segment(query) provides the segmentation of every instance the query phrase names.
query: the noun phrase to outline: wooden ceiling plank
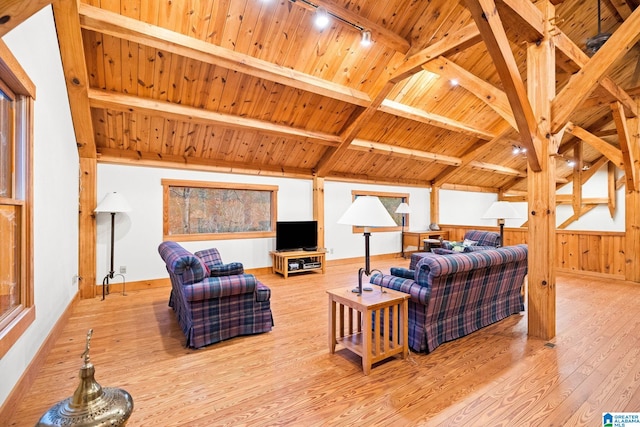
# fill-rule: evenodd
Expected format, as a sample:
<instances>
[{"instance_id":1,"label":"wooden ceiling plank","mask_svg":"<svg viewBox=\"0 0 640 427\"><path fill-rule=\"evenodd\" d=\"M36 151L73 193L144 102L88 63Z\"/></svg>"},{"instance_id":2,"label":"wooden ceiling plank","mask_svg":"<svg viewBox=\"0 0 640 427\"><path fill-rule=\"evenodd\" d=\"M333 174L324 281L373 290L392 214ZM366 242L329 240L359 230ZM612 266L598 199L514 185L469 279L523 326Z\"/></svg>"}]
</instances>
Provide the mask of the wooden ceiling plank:
<instances>
[{"instance_id":1,"label":"wooden ceiling plank","mask_svg":"<svg viewBox=\"0 0 640 427\"><path fill-rule=\"evenodd\" d=\"M404 158L408 158L413 160L433 162L442 164L458 166L461 162L460 158L445 155L437 153L433 153L419 150L411 149L359 139L354 139L350 145L350 149L370 152L374 153L400 157Z\"/></svg>"},{"instance_id":2,"label":"wooden ceiling plank","mask_svg":"<svg viewBox=\"0 0 640 427\"><path fill-rule=\"evenodd\" d=\"M385 113L394 115L456 132L468 135L477 138L485 140L489 140L494 139L495 135L485 130L479 129L458 121L413 107L386 99L382 103L378 110Z\"/></svg>"},{"instance_id":3,"label":"wooden ceiling plank","mask_svg":"<svg viewBox=\"0 0 640 427\"><path fill-rule=\"evenodd\" d=\"M474 45L482 40L478 29L474 22L459 30L446 35L441 39L431 45L408 58L396 71L390 79L397 83L412 75L422 70L422 65L429 61L438 57L463 50Z\"/></svg>"},{"instance_id":4,"label":"wooden ceiling plank","mask_svg":"<svg viewBox=\"0 0 640 427\"><path fill-rule=\"evenodd\" d=\"M338 147L327 151L322 157L315 168L317 175L321 177L327 177L333 166L333 163L338 161L347 151L351 143L362 129L369 121L377 111L380 106L396 84L391 80L387 80L387 75L381 74L374 85L378 92L369 106L354 115L350 123L346 126L341 134L341 141ZM393 58L389 61L388 66L391 69L397 68L398 64L402 61L401 53L396 53Z\"/></svg>"},{"instance_id":5,"label":"wooden ceiling plank","mask_svg":"<svg viewBox=\"0 0 640 427\"><path fill-rule=\"evenodd\" d=\"M0 38L34 14L46 6L55 2L50 1L36 0L27 1L21 0L5 0L0 7L0 11L2 18L2 22L0 25Z\"/></svg>"},{"instance_id":6,"label":"wooden ceiling plank","mask_svg":"<svg viewBox=\"0 0 640 427\"><path fill-rule=\"evenodd\" d=\"M189 58L226 68L300 89L361 106L369 105L370 99L366 93L265 61L159 27L145 23L94 7L83 3L79 6L81 24L83 28L121 38Z\"/></svg>"},{"instance_id":7,"label":"wooden ceiling plank","mask_svg":"<svg viewBox=\"0 0 640 427\"><path fill-rule=\"evenodd\" d=\"M81 30L78 17L77 0L60 0L53 3L53 10L64 73L69 100L70 108L78 150L80 157L91 158L96 158L96 144L87 91L89 87Z\"/></svg>"},{"instance_id":8,"label":"wooden ceiling plank","mask_svg":"<svg viewBox=\"0 0 640 427\"><path fill-rule=\"evenodd\" d=\"M564 126L578 106L588 97L596 83L605 75L615 62L627 53L640 38L640 8L637 8L620 26L611 36L605 44L592 56L579 73L575 74L552 101L552 111L551 132L555 133Z\"/></svg>"},{"instance_id":9,"label":"wooden ceiling plank","mask_svg":"<svg viewBox=\"0 0 640 427\"><path fill-rule=\"evenodd\" d=\"M339 136L280 125L265 121L234 116L167 102L91 89L88 92L91 107L98 108L104 108L141 114L160 115L167 119L173 119L188 122L197 122L207 124L217 123L221 126L229 128L251 129L274 134L314 141L333 146L342 140Z\"/></svg>"},{"instance_id":10,"label":"wooden ceiling plank","mask_svg":"<svg viewBox=\"0 0 640 427\"><path fill-rule=\"evenodd\" d=\"M518 128L507 96L504 92L455 63L443 57L439 57L422 66L425 70L449 79L455 78L461 86L484 102L511 125L514 129Z\"/></svg>"},{"instance_id":11,"label":"wooden ceiling plank","mask_svg":"<svg viewBox=\"0 0 640 427\"><path fill-rule=\"evenodd\" d=\"M537 121L527 95L526 89L521 77L501 20L493 0L465 0L467 7L470 11L478 27L492 59L495 65L503 85L512 110L523 145L527 148L528 156L528 162L533 171L540 171L539 150L535 141L546 141L539 134Z\"/></svg>"},{"instance_id":12,"label":"wooden ceiling plank","mask_svg":"<svg viewBox=\"0 0 640 427\"><path fill-rule=\"evenodd\" d=\"M638 117L638 105L628 93L614 82L610 77L607 76L602 78L599 82L601 87L603 87L614 99L618 101L617 103L622 105L624 109L628 116Z\"/></svg>"},{"instance_id":13,"label":"wooden ceiling plank","mask_svg":"<svg viewBox=\"0 0 640 427\"><path fill-rule=\"evenodd\" d=\"M570 122L566 129L569 133L586 142L605 156L617 166L622 169L623 167L623 160L621 151L605 141L586 130Z\"/></svg>"},{"instance_id":14,"label":"wooden ceiling plank","mask_svg":"<svg viewBox=\"0 0 640 427\"><path fill-rule=\"evenodd\" d=\"M483 155L494 146L502 139L511 133L513 130L510 126L504 125L502 129L492 140L482 144L477 144L470 150L462 156L460 167L449 167L439 174L433 181L433 185L440 186L452 177L463 170L470 162Z\"/></svg>"},{"instance_id":15,"label":"wooden ceiling plank","mask_svg":"<svg viewBox=\"0 0 640 427\"><path fill-rule=\"evenodd\" d=\"M622 154L624 170L626 179L626 191L631 192L636 191L638 181L637 168L635 163L638 159L634 159L634 151L631 146L632 142L631 136L627 125L627 121L624 112L624 108L621 102L616 102L611 104L611 108L618 133L618 141L620 146L620 150Z\"/></svg>"}]
</instances>

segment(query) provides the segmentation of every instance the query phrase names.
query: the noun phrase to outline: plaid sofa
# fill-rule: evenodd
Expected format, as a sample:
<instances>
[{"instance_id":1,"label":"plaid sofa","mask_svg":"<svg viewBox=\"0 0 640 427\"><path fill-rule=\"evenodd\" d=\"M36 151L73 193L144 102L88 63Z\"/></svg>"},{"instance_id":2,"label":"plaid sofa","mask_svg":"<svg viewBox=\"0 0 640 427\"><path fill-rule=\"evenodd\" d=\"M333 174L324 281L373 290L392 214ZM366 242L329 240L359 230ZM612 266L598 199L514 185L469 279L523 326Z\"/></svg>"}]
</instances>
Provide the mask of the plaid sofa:
<instances>
[{"instance_id":1,"label":"plaid sofa","mask_svg":"<svg viewBox=\"0 0 640 427\"><path fill-rule=\"evenodd\" d=\"M240 335L247 335L270 331L274 325L270 305L270 289L250 274L245 274L241 263L223 264L217 249L211 249L193 254L175 242L167 241L160 244L158 250L166 265L172 284L169 305L175 312L180 326L187 339L186 346L194 348L198 348Z\"/></svg>"},{"instance_id":2,"label":"plaid sofa","mask_svg":"<svg viewBox=\"0 0 640 427\"><path fill-rule=\"evenodd\" d=\"M527 271L527 262L528 250L526 245L517 245L474 252L439 255L425 252L413 270L401 268L391 268L391 275L376 274L371 277L371 283L410 294L409 309L409 345L414 351L431 352L441 344L466 335L481 328L524 310L523 299L521 291Z\"/></svg>"}]
</instances>

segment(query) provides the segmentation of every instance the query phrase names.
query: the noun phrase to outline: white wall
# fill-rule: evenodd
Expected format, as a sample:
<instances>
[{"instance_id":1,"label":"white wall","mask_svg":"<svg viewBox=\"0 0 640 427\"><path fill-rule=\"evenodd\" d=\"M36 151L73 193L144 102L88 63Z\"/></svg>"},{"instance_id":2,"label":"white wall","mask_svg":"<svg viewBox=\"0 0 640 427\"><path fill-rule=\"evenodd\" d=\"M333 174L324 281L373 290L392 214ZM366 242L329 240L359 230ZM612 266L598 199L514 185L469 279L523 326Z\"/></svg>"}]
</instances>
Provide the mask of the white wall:
<instances>
[{"instance_id":1,"label":"white wall","mask_svg":"<svg viewBox=\"0 0 640 427\"><path fill-rule=\"evenodd\" d=\"M497 227L497 219L482 219L484 213L488 210L492 203L498 200L497 194L493 193L468 192L452 190L440 190L440 220L442 224L462 225L493 226ZM520 227L523 223L527 221L527 203L511 203L522 218L505 220L505 227Z\"/></svg>"},{"instance_id":2,"label":"white wall","mask_svg":"<svg viewBox=\"0 0 640 427\"><path fill-rule=\"evenodd\" d=\"M122 194L132 207L132 212L116 215L114 267L117 274L120 266L127 266L126 281L136 281L167 277L166 269L156 249L162 241L162 179L175 179L274 185L278 186L277 220L313 220L313 195L312 180L204 172L158 168L143 168L128 166L99 164L97 192L99 200L108 192L116 191ZM325 181L325 244L329 251L327 260L364 256L364 241L361 234L352 234L351 227L337 224L338 219L351 203L351 191L355 189L364 191L405 192L410 193L410 201L413 211L410 222L411 229L423 229L428 226L429 190L394 186L370 185ZM213 247L219 248L225 262L240 261L248 268L270 267L272 262L269 252L275 249L275 238L181 242L190 251ZM109 271L110 215L103 214L98 217L97 276L98 284ZM371 255L401 251L400 232L373 233L371 240Z\"/></svg>"},{"instance_id":3,"label":"white wall","mask_svg":"<svg viewBox=\"0 0 640 427\"><path fill-rule=\"evenodd\" d=\"M0 361L0 405L4 402L58 319L70 303L78 288L74 280L78 269L78 158L76 144L68 105L68 101L51 8L46 7L2 38L36 86L36 96L34 118L34 285L36 312L36 320ZM83 348L78 348L78 356Z\"/></svg>"},{"instance_id":4,"label":"white wall","mask_svg":"<svg viewBox=\"0 0 640 427\"><path fill-rule=\"evenodd\" d=\"M595 208L581 217L578 221L571 223L565 230L587 230L610 231L625 231L625 186L616 192L616 210L613 219L606 205L599 205ZM602 167L583 187L583 198L599 198L608 197L608 176L606 167ZM560 224L573 215L573 209L571 205L561 205L556 209L558 224ZM559 190L557 194L571 194L573 190L572 182Z\"/></svg>"}]
</instances>

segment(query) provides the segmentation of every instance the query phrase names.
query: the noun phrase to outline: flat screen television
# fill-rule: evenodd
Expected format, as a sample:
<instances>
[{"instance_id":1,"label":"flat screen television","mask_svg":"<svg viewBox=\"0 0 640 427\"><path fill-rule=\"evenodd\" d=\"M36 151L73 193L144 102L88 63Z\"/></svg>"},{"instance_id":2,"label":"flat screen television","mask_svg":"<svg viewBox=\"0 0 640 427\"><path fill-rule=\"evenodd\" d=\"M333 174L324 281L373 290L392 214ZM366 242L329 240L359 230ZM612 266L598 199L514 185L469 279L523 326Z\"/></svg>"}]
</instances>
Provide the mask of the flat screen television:
<instances>
[{"instance_id":1,"label":"flat screen television","mask_svg":"<svg viewBox=\"0 0 640 427\"><path fill-rule=\"evenodd\" d=\"M278 221L276 224L276 250L281 251L306 250L317 250L317 221Z\"/></svg>"}]
</instances>

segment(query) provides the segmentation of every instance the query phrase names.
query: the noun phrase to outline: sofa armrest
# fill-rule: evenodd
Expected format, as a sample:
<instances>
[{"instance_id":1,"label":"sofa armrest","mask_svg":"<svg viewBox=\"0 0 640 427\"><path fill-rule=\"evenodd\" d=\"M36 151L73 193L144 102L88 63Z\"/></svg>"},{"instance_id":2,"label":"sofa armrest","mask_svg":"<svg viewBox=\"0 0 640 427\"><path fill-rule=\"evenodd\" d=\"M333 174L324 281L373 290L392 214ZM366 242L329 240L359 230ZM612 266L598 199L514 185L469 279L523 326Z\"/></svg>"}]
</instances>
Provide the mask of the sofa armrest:
<instances>
[{"instance_id":1,"label":"sofa armrest","mask_svg":"<svg viewBox=\"0 0 640 427\"><path fill-rule=\"evenodd\" d=\"M217 277L244 274L243 264L239 262L233 262L228 264L214 265L208 265L210 272L210 277Z\"/></svg>"},{"instance_id":2,"label":"sofa armrest","mask_svg":"<svg viewBox=\"0 0 640 427\"><path fill-rule=\"evenodd\" d=\"M370 283L398 291L406 293L411 295L411 300L421 304L426 305L430 297L431 290L429 286L422 286L413 280L389 275L374 274L370 279Z\"/></svg>"},{"instance_id":3,"label":"sofa armrest","mask_svg":"<svg viewBox=\"0 0 640 427\"><path fill-rule=\"evenodd\" d=\"M189 285L183 285L182 291L187 301L200 301L209 299L225 297L255 292L258 282L254 275L248 274L237 275L216 277L209 277L199 282Z\"/></svg>"},{"instance_id":4,"label":"sofa armrest","mask_svg":"<svg viewBox=\"0 0 640 427\"><path fill-rule=\"evenodd\" d=\"M390 270L391 275L394 276L413 280L415 276L415 271L407 268L396 267L392 267Z\"/></svg>"}]
</instances>

